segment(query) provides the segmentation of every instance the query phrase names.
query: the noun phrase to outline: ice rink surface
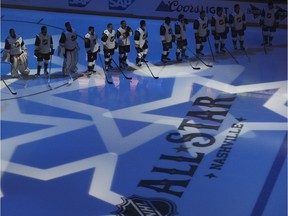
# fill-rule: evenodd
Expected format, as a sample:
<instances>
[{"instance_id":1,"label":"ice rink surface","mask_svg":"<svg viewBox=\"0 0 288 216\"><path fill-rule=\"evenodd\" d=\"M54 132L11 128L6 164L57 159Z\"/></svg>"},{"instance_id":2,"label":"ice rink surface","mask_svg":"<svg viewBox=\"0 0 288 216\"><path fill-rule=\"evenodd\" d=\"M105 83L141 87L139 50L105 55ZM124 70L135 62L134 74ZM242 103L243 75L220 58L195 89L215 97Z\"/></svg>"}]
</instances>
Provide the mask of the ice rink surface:
<instances>
[{"instance_id":1,"label":"ice rink surface","mask_svg":"<svg viewBox=\"0 0 288 216\"><path fill-rule=\"evenodd\" d=\"M136 53L133 42L128 58L129 70L114 70L107 73L107 78L112 84L107 83L100 59L97 59L96 73L88 77L84 73L87 67L83 38L92 24L99 38L110 21L117 30L123 18L134 31L139 25L140 19L8 9L1 8L1 50L11 27L23 37L29 52L29 67L31 71L28 78L12 79L10 75L10 64L1 63L1 76L16 95L12 94L1 81L1 216L94 216L115 215L136 216L140 215L221 216L283 216L287 214L287 29L277 29L272 47L262 48L262 29L248 26L245 37L246 52L233 49L230 33L226 45L232 55L211 53L208 42L205 44L203 62L194 57L195 43L192 22L187 26L189 62L159 65L162 47L158 30L163 21L146 19L149 36L148 68L144 63L140 68L135 65ZM33 55L35 35L39 33L42 25L46 25L52 35L56 49L66 21L77 31L80 48L79 55L78 73L72 75L73 82L61 76L63 58L56 55L52 57L50 82L52 89L47 86L48 78L43 75L36 79L32 76L36 73L37 61ZM175 59L175 45L170 54L170 58ZM118 51L113 58L118 64ZM213 52L214 38L210 37ZM199 71L192 68L200 67ZM101 50L102 62L104 57Z\"/></svg>"}]
</instances>

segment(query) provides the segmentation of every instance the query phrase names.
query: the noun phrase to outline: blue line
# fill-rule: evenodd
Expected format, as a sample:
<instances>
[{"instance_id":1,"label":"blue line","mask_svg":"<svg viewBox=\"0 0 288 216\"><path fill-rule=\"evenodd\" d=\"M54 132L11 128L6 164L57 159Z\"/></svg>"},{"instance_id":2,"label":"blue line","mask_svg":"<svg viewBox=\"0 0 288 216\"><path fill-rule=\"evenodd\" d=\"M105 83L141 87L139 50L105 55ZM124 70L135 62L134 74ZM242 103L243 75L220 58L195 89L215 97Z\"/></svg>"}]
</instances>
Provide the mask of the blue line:
<instances>
[{"instance_id":1,"label":"blue line","mask_svg":"<svg viewBox=\"0 0 288 216\"><path fill-rule=\"evenodd\" d=\"M273 163L269 173L267 177L261 192L258 198L253 210L251 214L251 216L259 216L263 214L265 208L269 198L272 192L277 179L287 156L287 132L284 140L281 146Z\"/></svg>"}]
</instances>

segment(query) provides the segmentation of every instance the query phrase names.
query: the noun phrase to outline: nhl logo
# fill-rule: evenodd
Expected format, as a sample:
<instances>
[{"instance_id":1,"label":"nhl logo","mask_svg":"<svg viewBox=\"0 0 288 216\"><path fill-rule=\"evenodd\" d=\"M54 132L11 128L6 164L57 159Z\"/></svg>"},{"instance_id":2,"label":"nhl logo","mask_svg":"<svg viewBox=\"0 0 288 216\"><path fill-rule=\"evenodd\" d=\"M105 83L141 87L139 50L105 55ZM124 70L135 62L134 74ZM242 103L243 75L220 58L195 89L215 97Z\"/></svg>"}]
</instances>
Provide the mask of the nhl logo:
<instances>
[{"instance_id":1,"label":"nhl logo","mask_svg":"<svg viewBox=\"0 0 288 216\"><path fill-rule=\"evenodd\" d=\"M171 201L166 199L158 198L146 198L135 195L132 196L127 198L123 197L123 203L118 205L117 204L118 209L117 211L112 213L118 216L168 216L172 216L177 215L176 210L176 205Z\"/></svg>"}]
</instances>

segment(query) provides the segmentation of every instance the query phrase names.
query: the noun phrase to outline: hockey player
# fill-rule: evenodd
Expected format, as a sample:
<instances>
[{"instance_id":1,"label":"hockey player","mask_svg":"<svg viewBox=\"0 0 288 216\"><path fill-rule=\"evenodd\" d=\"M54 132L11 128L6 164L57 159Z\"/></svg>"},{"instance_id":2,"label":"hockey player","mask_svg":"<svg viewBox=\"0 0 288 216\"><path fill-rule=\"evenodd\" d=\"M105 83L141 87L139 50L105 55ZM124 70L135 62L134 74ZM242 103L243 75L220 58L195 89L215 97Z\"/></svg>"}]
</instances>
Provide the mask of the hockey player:
<instances>
[{"instance_id":1,"label":"hockey player","mask_svg":"<svg viewBox=\"0 0 288 216\"><path fill-rule=\"evenodd\" d=\"M132 29L128 26L127 25L125 20L123 20L119 23L122 25L118 28L117 33L117 35L119 47L119 64L121 68L123 68L128 67L127 60L128 53L130 52L130 37L131 37L133 33Z\"/></svg>"},{"instance_id":2,"label":"hockey player","mask_svg":"<svg viewBox=\"0 0 288 216\"><path fill-rule=\"evenodd\" d=\"M223 14L223 8L221 7L217 7L216 12L216 14L212 16L211 25L212 34L214 37L214 45L217 53L219 53L218 49L219 47L219 42L221 43L220 47L220 51L221 53L225 53L225 45L227 37L227 35L229 31L229 26L227 18L225 14Z\"/></svg>"},{"instance_id":3,"label":"hockey player","mask_svg":"<svg viewBox=\"0 0 288 216\"><path fill-rule=\"evenodd\" d=\"M274 34L279 24L279 17L278 17L276 12L277 12L276 8L274 6L272 1L269 1L268 4L268 9L262 11L260 22L260 26L262 27L263 39L263 44L261 45L265 45L272 46L272 42Z\"/></svg>"},{"instance_id":4,"label":"hockey player","mask_svg":"<svg viewBox=\"0 0 288 216\"><path fill-rule=\"evenodd\" d=\"M117 45L116 38L116 34L114 29L112 23L110 23L107 25L107 29L102 33L102 37L101 40L103 44L104 53L105 63L105 70L109 70L109 69L113 68L111 64L112 58L112 57L114 54L114 50L117 49L118 43Z\"/></svg>"},{"instance_id":5,"label":"hockey player","mask_svg":"<svg viewBox=\"0 0 288 216\"><path fill-rule=\"evenodd\" d=\"M12 27L9 31L9 36L6 38L5 42L5 46L4 48L2 61L10 61L11 65L11 76L14 78L18 78L19 76L18 70L22 75L27 75L31 72L30 71L28 67L28 52L26 48L25 44L21 36L15 33L15 31Z\"/></svg>"},{"instance_id":6,"label":"hockey player","mask_svg":"<svg viewBox=\"0 0 288 216\"><path fill-rule=\"evenodd\" d=\"M53 44L53 40L52 36L48 33L47 32L47 28L46 26L42 26L41 28L41 32L37 35L36 36L35 41L35 45L34 56L38 57L37 58L38 65L37 66L37 72L34 77L38 77L40 74L41 69L43 60L44 60L44 74L48 74L48 63L51 57L54 53Z\"/></svg>"},{"instance_id":7,"label":"hockey player","mask_svg":"<svg viewBox=\"0 0 288 216\"><path fill-rule=\"evenodd\" d=\"M234 7L234 12L232 12L229 16L229 22L231 29L232 40L234 48L235 49L237 49L237 37L239 34L240 48L240 49L244 50L244 32L246 29L246 23L245 14L241 11L240 10L240 6L239 4L235 4Z\"/></svg>"},{"instance_id":8,"label":"hockey player","mask_svg":"<svg viewBox=\"0 0 288 216\"><path fill-rule=\"evenodd\" d=\"M172 60L167 56L169 56L170 50L172 47L172 42L175 42L175 35L173 35L173 32L170 24L171 22L171 21L170 17L165 17L165 21L160 27L160 35L162 43L162 53L161 60L163 63L167 63L167 61Z\"/></svg>"},{"instance_id":9,"label":"hockey player","mask_svg":"<svg viewBox=\"0 0 288 216\"><path fill-rule=\"evenodd\" d=\"M208 23L208 19L206 16L206 15L205 11L200 11L200 16L194 21L194 25L193 26L195 38L196 44L196 54L199 55L204 55L202 51L203 51L204 45L207 40L208 35L209 37Z\"/></svg>"},{"instance_id":10,"label":"hockey player","mask_svg":"<svg viewBox=\"0 0 288 216\"><path fill-rule=\"evenodd\" d=\"M96 63L97 57L97 53L101 52L100 51L100 46L98 42L98 38L94 31L94 27L93 26L89 26L88 28L88 32L84 37L84 46L86 50L87 56L88 68L88 74L94 73L96 72L94 69Z\"/></svg>"},{"instance_id":11,"label":"hockey player","mask_svg":"<svg viewBox=\"0 0 288 216\"><path fill-rule=\"evenodd\" d=\"M71 26L70 22L66 22L65 25L66 29L61 35L59 42L59 53L57 53L61 56L64 55L63 70L62 69L64 77L65 76L69 75L70 72L77 72L78 68L77 69L78 58L79 44L78 46L77 37L78 37L76 32Z\"/></svg>"},{"instance_id":12,"label":"hockey player","mask_svg":"<svg viewBox=\"0 0 288 216\"><path fill-rule=\"evenodd\" d=\"M147 41L148 36L148 32L146 29L146 22L145 20L141 20L140 22L140 26L135 32L134 38L135 46L137 53L136 63L139 68L142 64L142 62L146 62L146 58L148 51L148 39Z\"/></svg>"},{"instance_id":13,"label":"hockey player","mask_svg":"<svg viewBox=\"0 0 288 216\"><path fill-rule=\"evenodd\" d=\"M177 61L182 61L183 58L187 59L188 57L186 54L186 50L188 43L187 44L186 27L187 23L188 25L188 20L184 18L184 16L185 15L181 14L178 16L178 20L175 24L175 35L177 43L176 53L176 57ZM180 55L180 51L181 53L181 58Z\"/></svg>"}]
</instances>

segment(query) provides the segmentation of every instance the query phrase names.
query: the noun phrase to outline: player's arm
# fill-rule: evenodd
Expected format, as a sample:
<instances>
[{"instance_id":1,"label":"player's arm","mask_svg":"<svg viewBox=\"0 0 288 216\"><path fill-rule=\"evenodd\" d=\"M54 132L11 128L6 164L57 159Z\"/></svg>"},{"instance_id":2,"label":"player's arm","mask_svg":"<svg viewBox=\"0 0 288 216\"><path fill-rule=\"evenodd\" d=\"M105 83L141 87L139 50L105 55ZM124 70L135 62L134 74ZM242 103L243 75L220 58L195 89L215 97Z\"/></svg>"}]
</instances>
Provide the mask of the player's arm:
<instances>
[{"instance_id":1,"label":"player's arm","mask_svg":"<svg viewBox=\"0 0 288 216\"><path fill-rule=\"evenodd\" d=\"M193 26L194 34L196 39L198 36L198 31L200 24L198 20L195 20Z\"/></svg>"},{"instance_id":2,"label":"player's arm","mask_svg":"<svg viewBox=\"0 0 288 216\"><path fill-rule=\"evenodd\" d=\"M91 52L90 47L90 40L86 35L84 41L84 46L86 50L87 53Z\"/></svg>"},{"instance_id":3,"label":"player's arm","mask_svg":"<svg viewBox=\"0 0 288 216\"><path fill-rule=\"evenodd\" d=\"M64 44L66 40L66 34L65 36L64 31L61 35L60 39L59 40L59 44L60 46L64 46Z\"/></svg>"},{"instance_id":4,"label":"player's arm","mask_svg":"<svg viewBox=\"0 0 288 216\"><path fill-rule=\"evenodd\" d=\"M234 16L231 14L230 13L228 21L231 29L234 30Z\"/></svg>"},{"instance_id":5,"label":"player's arm","mask_svg":"<svg viewBox=\"0 0 288 216\"><path fill-rule=\"evenodd\" d=\"M166 29L162 24L160 27L160 35L162 43L165 43L167 41L165 39Z\"/></svg>"},{"instance_id":6,"label":"player's arm","mask_svg":"<svg viewBox=\"0 0 288 216\"><path fill-rule=\"evenodd\" d=\"M107 34L106 35L104 31L102 34L101 40L104 47L104 49L108 49L107 46L108 35Z\"/></svg>"},{"instance_id":7,"label":"player's arm","mask_svg":"<svg viewBox=\"0 0 288 216\"><path fill-rule=\"evenodd\" d=\"M39 50L40 42L41 42L39 37L37 34L35 40L34 46L35 44L34 54L37 58L39 54Z\"/></svg>"},{"instance_id":8,"label":"player's arm","mask_svg":"<svg viewBox=\"0 0 288 216\"><path fill-rule=\"evenodd\" d=\"M175 24L175 35L177 40L181 40L181 28L179 24Z\"/></svg>"}]
</instances>

